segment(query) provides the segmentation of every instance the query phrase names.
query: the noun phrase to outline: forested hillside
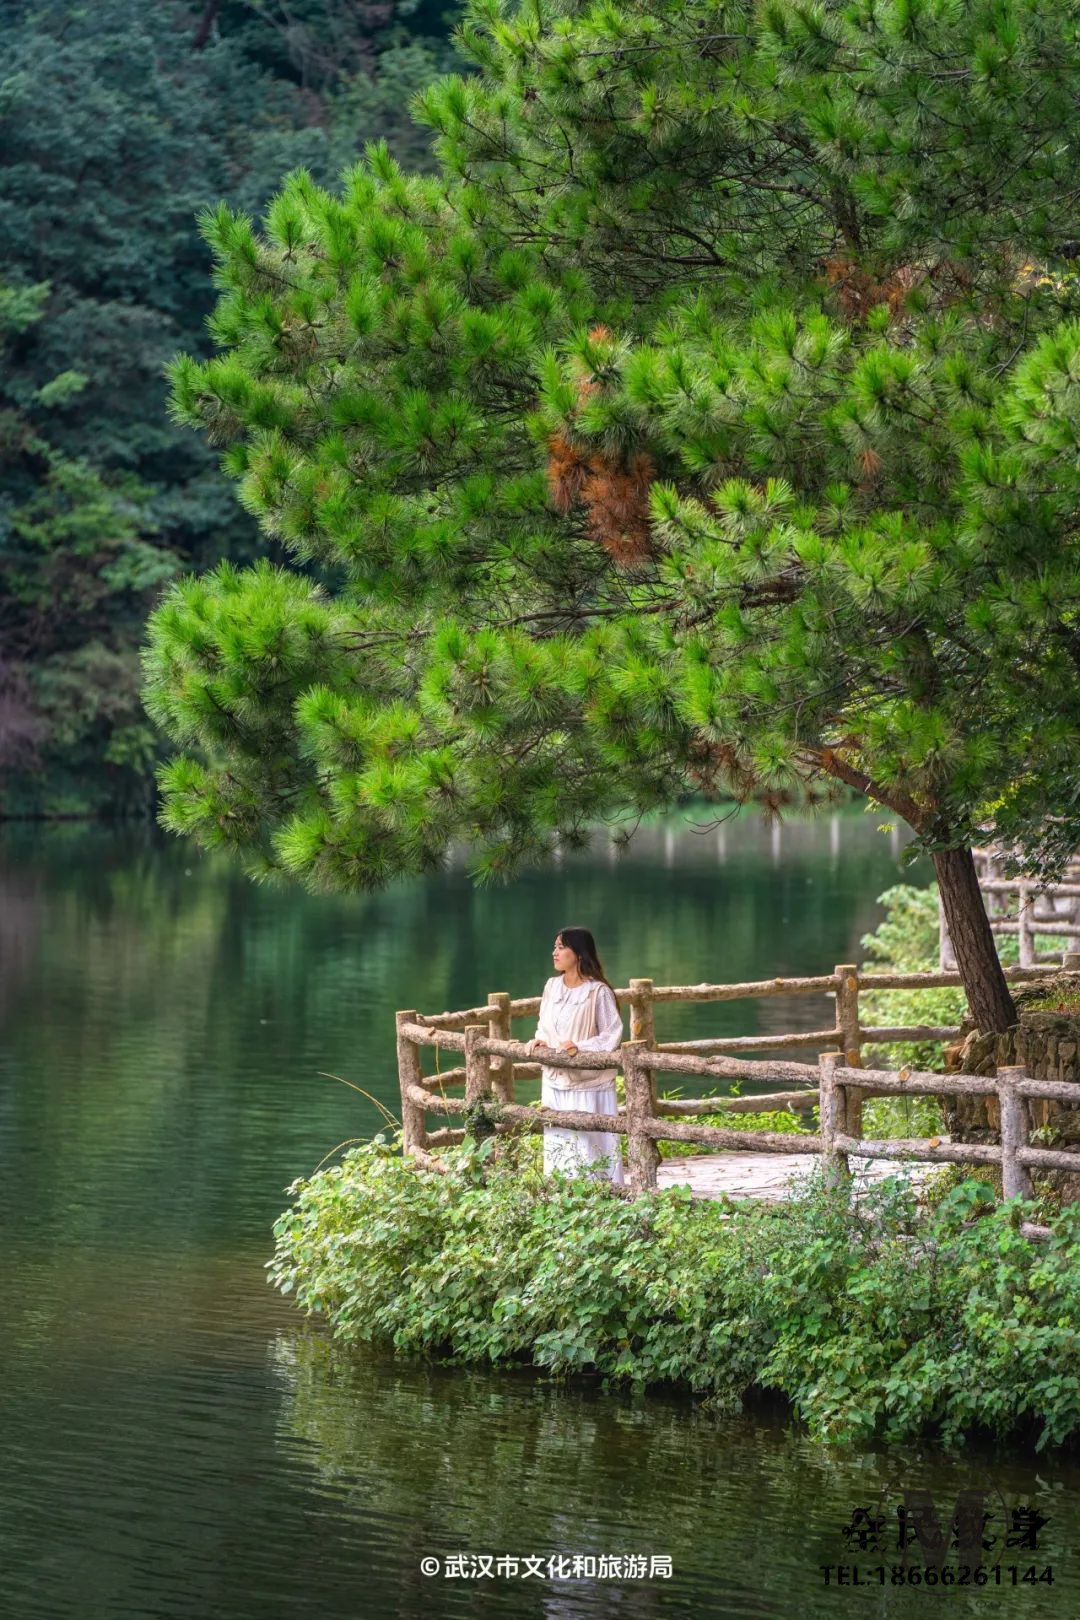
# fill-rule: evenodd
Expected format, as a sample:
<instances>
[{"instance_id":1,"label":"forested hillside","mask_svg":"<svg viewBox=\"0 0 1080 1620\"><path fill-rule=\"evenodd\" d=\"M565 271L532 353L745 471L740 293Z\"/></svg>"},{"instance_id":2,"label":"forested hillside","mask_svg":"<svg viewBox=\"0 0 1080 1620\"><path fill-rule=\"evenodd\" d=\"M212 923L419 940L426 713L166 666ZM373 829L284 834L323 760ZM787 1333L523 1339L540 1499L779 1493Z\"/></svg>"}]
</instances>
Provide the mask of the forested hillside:
<instances>
[{"instance_id":1,"label":"forested hillside","mask_svg":"<svg viewBox=\"0 0 1080 1620\"><path fill-rule=\"evenodd\" d=\"M165 580L225 557L248 562L267 545L204 441L169 420L164 365L179 350L209 356L215 346L206 322L215 301L210 252L196 225L197 212L222 200L256 216L290 170L302 165L321 184L331 184L367 141L381 136L410 168L427 167L427 139L407 116L411 94L456 63L444 3L406 0L367 4L336 0L210 0L209 4L100 0L91 6L39 0L0 4L5 63L0 74L0 814L71 815L151 811L157 739L139 701L138 647L147 611Z\"/></svg>"}]
</instances>

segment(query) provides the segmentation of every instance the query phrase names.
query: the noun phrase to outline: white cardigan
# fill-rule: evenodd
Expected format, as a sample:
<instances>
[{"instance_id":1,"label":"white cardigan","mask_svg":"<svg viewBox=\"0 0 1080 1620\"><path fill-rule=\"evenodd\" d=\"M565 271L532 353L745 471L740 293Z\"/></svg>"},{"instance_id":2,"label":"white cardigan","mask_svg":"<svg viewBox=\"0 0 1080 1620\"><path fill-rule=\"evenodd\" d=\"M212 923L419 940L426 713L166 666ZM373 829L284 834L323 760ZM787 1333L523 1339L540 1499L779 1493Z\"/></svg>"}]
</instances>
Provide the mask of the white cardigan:
<instances>
[{"instance_id":1,"label":"white cardigan","mask_svg":"<svg viewBox=\"0 0 1080 1620\"><path fill-rule=\"evenodd\" d=\"M581 1051L613 1051L621 1045L624 1037L622 1018L610 988L605 984L590 980L571 988L565 986L561 975L555 975L546 982L541 1000L536 1037L554 1050L565 1041L570 1041ZM566 1088L595 1086L615 1074L615 1070L605 1071L603 1077L590 1071L567 1071L543 1067L544 1077L552 1084ZM587 1037L575 1035L573 1027L580 1025L584 1004L592 993L596 996L595 1006L597 1034Z\"/></svg>"}]
</instances>

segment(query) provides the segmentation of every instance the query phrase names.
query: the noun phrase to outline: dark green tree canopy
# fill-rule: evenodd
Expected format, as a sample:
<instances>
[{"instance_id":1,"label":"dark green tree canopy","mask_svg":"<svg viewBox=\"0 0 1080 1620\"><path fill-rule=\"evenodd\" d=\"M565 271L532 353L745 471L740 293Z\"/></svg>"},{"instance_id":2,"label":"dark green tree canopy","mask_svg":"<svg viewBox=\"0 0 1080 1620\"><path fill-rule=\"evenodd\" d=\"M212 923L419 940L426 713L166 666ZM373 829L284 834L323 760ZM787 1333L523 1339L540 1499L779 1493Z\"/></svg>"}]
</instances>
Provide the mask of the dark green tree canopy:
<instances>
[{"instance_id":1,"label":"dark green tree canopy","mask_svg":"<svg viewBox=\"0 0 1080 1620\"><path fill-rule=\"evenodd\" d=\"M174 363L174 412L218 444L246 508L320 580L268 565L183 581L155 613L146 659L148 707L184 750L163 774L166 825L240 850L254 872L288 871L314 886L368 886L436 862L452 838L475 842L479 873L504 873L603 815L636 814L695 788L782 801L816 783L847 783L905 816L929 848L949 852L1012 813L1036 854L1049 852L1075 725L1078 308L1072 280L1071 105L1080 76L1070 5L876 4L837 6L623 4L474 6L461 35L482 75L437 83L417 103L438 134L439 177L409 178L377 148L331 192L296 170L268 209L262 230L224 205L202 219L222 291L212 327L223 353Z\"/></svg>"},{"instance_id":2,"label":"dark green tree canopy","mask_svg":"<svg viewBox=\"0 0 1080 1620\"><path fill-rule=\"evenodd\" d=\"M212 32L200 44L198 11L172 0L151 7L134 0L103 0L91 7L37 0L3 5L5 60L0 106L0 747L2 813L145 809L154 797L151 763L161 745L140 703L138 647L147 612L164 579L222 558L252 561L263 545L255 520L236 505L211 448L167 419L164 367L178 346L208 357L213 347L205 328L215 289L194 222L197 211L224 196L236 208L258 211L267 203L285 170L300 163L328 182L368 135L405 136L397 149L419 163L430 146L430 135L405 119L401 101L446 65L446 52L421 39L405 41L398 27L378 32L373 8L331 87L299 85L271 15L243 0L221 7ZM341 41L346 7L334 9L335 40Z\"/></svg>"}]
</instances>

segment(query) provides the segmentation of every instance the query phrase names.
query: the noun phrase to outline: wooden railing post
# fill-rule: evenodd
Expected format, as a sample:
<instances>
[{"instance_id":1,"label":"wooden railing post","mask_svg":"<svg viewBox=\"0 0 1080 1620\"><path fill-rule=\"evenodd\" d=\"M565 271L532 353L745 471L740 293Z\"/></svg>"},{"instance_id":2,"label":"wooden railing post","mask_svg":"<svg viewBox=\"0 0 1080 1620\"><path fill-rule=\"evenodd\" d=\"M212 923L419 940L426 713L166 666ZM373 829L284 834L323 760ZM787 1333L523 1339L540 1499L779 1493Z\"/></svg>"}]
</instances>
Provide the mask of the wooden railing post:
<instances>
[{"instance_id":1,"label":"wooden railing post","mask_svg":"<svg viewBox=\"0 0 1080 1620\"><path fill-rule=\"evenodd\" d=\"M1019 886L1018 911L1019 963L1020 967L1030 967L1035 965L1035 951L1034 940L1030 925L1031 921L1032 903L1030 887L1022 881Z\"/></svg>"},{"instance_id":2,"label":"wooden railing post","mask_svg":"<svg viewBox=\"0 0 1080 1620\"><path fill-rule=\"evenodd\" d=\"M630 993L630 1038L632 1042L641 1042L651 1048L655 1045L654 1007L652 995L654 981L649 978L631 978L629 982Z\"/></svg>"},{"instance_id":3,"label":"wooden railing post","mask_svg":"<svg viewBox=\"0 0 1080 1620\"><path fill-rule=\"evenodd\" d=\"M1000 1113L1000 1139L1002 1159L1002 1185L1003 1199L1007 1201L1015 1197L1031 1198L1033 1194L1028 1168L1016 1158L1017 1149L1027 1145L1027 1125L1024 1099L1016 1092L1016 1082L1027 1078L1026 1069L1024 1065L1004 1065L997 1068L997 1085Z\"/></svg>"},{"instance_id":4,"label":"wooden railing post","mask_svg":"<svg viewBox=\"0 0 1080 1620\"><path fill-rule=\"evenodd\" d=\"M822 1052L819 1057L819 1106L824 1163L830 1179L847 1179L851 1175L846 1151L836 1145L836 1137L845 1134L845 1105L842 1085L836 1080L835 1069L842 1064L842 1054L835 1052Z\"/></svg>"},{"instance_id":5,"label":"wooden railing post","mask_svg":"<svg viewBox=\"0 0 1080 1620\"><path fill-rule=\"evenodd\" d=\"M841 1038L844 1067L861 1068L861 1033L859 1011L859 971L856 964L842 964L834 968L837 979L836 1003L837 1023ZM857 1138L862 1136L862 1110L863 1090L853 1087L844 1087L844 1128L847 1135Z\"/></svg>"},{"instance_id":6,"label":"wooden railing post","mask_svg":"<svg viewBox=\"0 0 1080 1620\"><path fill-rule=\"evenodd\" d=\"M397 1036L396 1040L403 1129L403 1150L407 1155L415 1148L423 1150L427 1147L426 1117L424 1108L408 1095L408 1086L421 1084L422 1070L419 1045L402 1034L402 1025L416 1022L416 1010L396 1011Z\"/></svg>"},{"instance_id":7,"label":"wooden railing post","mask_svg":"<svg viewBox=\"0 0 1080 1620\"><path fill-rule=\"evenodd\" d=\"M497 1014L490 1019L487 1032L491 1038L508 1041L512 1038L511 1031L510 995L506 992L489 992L486 999L488 1004L498 1008ZM491 1057L490 1062L491 1079L496 1096L503 1102L514 1103L513 1059L506 1057Z\"/></svg>"},{"instance_id":8,"label":"wooden railing post","mask_svg":"<svg viewBox=\"0 0 1080 1620\"><path fill-rule=\"evenodd\" d=\"M660 1160L659 1148L654 1138L643 1129L644 1121L656 1117L653 1075L641 1062L641 1055L649 1050L648 1043L641 1039L623 1043L621 1050L625 1086L630 1188L633 1198L657 1186L657 1170Z\"/></svg>"},{"instance_id":9,"label":"wooden railing post","mask_svg":"<svg viewBox=\"0 0 1080 1620\"><path fill-rule=\"evenodd\" d=\"M490 1058L476 1050L477 1043L488 1036L487 1025L473 1024L464 1028L464 1049L466 1076L465 1089L466 1103L472 1103L491 1092Z\"/></svg>"}]
</instances>

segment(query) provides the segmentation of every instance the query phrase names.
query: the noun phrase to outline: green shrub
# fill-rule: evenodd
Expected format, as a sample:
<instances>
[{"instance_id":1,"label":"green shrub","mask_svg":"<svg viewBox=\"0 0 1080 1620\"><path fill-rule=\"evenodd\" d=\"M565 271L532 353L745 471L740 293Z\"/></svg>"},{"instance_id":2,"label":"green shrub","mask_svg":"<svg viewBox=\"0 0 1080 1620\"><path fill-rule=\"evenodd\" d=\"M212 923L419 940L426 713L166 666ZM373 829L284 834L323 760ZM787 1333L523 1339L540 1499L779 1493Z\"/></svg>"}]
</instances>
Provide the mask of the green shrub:
<instances>
[{"instance_id":1,"label":"green shrub","mask_svg":"<svg viewBox=\"0 0 1080 1620\"><path fill-rule=\"evenodd\" d=\"M814 1133L817 1121L817 1109L802 1111L787 1109L770 1110L755 1113L733 1112L720 1106L717 1111L693 1116L692 1122L741 1131L766 1131L797 1136ZM661 1141L658 1144L662 1158L711 1154L722 1151L708 1144L682 1141ZM799 1151L797 1140L792 1142L792 1152Z\"/></svg>"},{"instance_id":2,"label":"green shrub","mask_svg":"<svg viewBox=\"0 0 1080 1620\"><path fill-rule=\"evenodd\" d=\"M885 908L885 921L860 941L869 954L863 970L911 973L938 970L939 958L939 934L937 885L922 889L900 884L880 894L878 903ZM966 1010L966 999L961 988L941 987L921 990L862 991L859 996L860 1018L862 1025L958 1025ZM906 1064L915 1069L940 1071L943 1067L941 1042L906 1042L865 1046L862 1057L867 1066L897 1068Z\"/></svg>"},{"instance_id":3,"label":"green shrub","mask_svg":"<svg viewBox=\"0 0 1080 1620\"><path fill-rule=\"evenodd\" d=\"M930 1137L944 1132L944 1119L940 1103L932 1097L912 1096L892 1096L864 1099L862 1113L862 1136L868 1139L879 1140Z\"/></svg>"},{"instance_id":4,"label":"green shrub","mask_svg":"<svg viewBox=\"0 0 1080 1620\"><path fill-rule=\"evenodd\" d=\"M381 1137L350 1152L340 1165L294 1184L295 1202L277 1221L269 1279L307 1310L323 1312L340 1340L389 1344L401 1352L498 1367L522 1360L561 1376L581 1372L638 1390L673 1382L732 1412L753 1389L781 1391L815 1437L843 1442L933 1434L954 1445L970 1432L1031 1432L1040 1448L1080 1433L1080 1267L1076 1263L1080 1205L1069 1205L1051 1218L1051 1238L1040 1246L1021 1235L1019 1203L990 1208L986 1185L968 1179L947 1191L929 1215L920 1215L911 1189L894 1180L868 1191L855 1214L845 1194L818 1178L804 1195L783 1204L694 1200L683 1186L625 1200L605 1181L542 1175L534 1145L504 1136L450 1150L446 1175L417 1170L401 1156L399 1139Z\"/></svg>"}]
</instances>

